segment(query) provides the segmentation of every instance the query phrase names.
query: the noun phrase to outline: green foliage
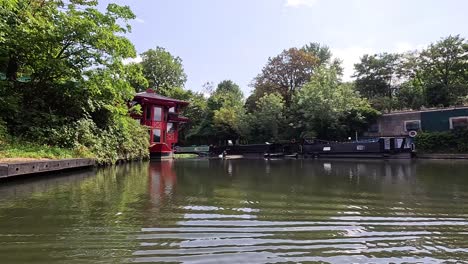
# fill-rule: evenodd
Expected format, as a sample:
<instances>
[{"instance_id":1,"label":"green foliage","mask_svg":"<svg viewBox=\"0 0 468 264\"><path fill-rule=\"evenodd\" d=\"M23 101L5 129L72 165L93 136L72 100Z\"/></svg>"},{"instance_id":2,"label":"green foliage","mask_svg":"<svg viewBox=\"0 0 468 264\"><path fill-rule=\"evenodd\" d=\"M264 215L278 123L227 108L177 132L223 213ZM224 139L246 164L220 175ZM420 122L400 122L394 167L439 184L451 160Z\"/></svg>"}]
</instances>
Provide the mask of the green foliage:
<instances>
[{"instance_id":1,"label":"green foliage","mask_svg":"<svg viewBox=\"0 0 468 264\"><path fill-rule=\"evenodd\" d=\"M361 59L362 62L355 64L356 75L355 73L356 81L356 88L365 97L370 99L382 97L391 97L394 95L395 89L393 81L397 73L400 60L400 55L396 54L382 53L384 54L364 55Z\"/></svg>"},{"instance_id":2,"label":"green foliage","mask_svg":"<svg viewBox=\"0 0 468 264\"><path fill-rule=\"evenodd\" d=\"M267 141L274 142L279 140L281 126L284 126L285 119L283 115L285 104L283 97L277 93L269 93L271 94L266 94L257 101L256 111L253 112L246 115L242 124L244 137L250 140L249 141L257 143L263 143Z\"/></svg>"},{"instance_id":3,"label":"green foliage","mask_svg":"<svg viewBox=\"0 0 468 264\"><path fill-rule=\"evenodd\" d=\"M111 125L104 129L100 128L90 119L81 119L71 126L63 126L56 130L52 130L50 140L58 145L62 147L76 150L76 151L85 153L90 152L99 164L112 164L119 160L134 160L148 157L148 151L149 143L146 129L140 125L134 120L129 117L120 117L115 119Z\"/></svg>"},{"instance_id":4,"label":"green foliage","mask_svg":"<svg viewBox=\"0 0 468 264\"><path fill-rule=\"evenodd\" d=\"M419 133L415 139L416 146L418 151L432 153L468 153L468 129L456 129L456 130L444 132L435 132L427 133L429 132Z\"/></svg>"},{"instance_id":5,"label":"green foliage","mask_svg":"<svg viewBox=\"0 0 468 264\"><path fill-rule=\"evenodd\" d=\"M119 159L129 159L147 156L147 136L143 128L128 117L127 102L133 98L135 86L143 87L147 85L140 65L123 65L123 59L136 56L135 48L124 35L130 31L129 20L135 18L129 7L110 4L101 12L97 7L97 1L30 1L4 1L0 9L2 14L0 44L0 72L5 72L7 80L0 82L0 118L4 120L12 138L23 141L36 142L40 147L44 144L53 147L68 148L76 152L97 157L99 162L109 163ZM17 80L26 75L27 82Z\"/></svg>"},{"instance_id":6,"label":"green foliage","mask_svg":"<svg viewBox=\"0 0 468 264\"><path fill-rule=\"evenodd\" d=\"M315 56L318 55L306 47L303 49L291 48L274 57L270 58L260 74L254 79L253 83L254 91L251 99L247 100L249 107L254 108L255 106L254 102L256 101L266 93L278 93L283 96L286 102L289 103L295 91L300 89L303 85L309 81L314 72L314 70L319 64L320 59ZM248 109L250 112L255 109Z\"/></svg>"},{"instance_id":7,"label":"green foliage","mask_svg":"<svg viewBox=\"0 0 468 264\"><path fill-rule=\"evenodd\" d=\"M6 138L8 134L7 128L6 126L6 122L4 121L0 118L0 146L2 143Z\"/></svg>"},{"instance_id":8,"label":"green foliage","mask_svg":"<svg viewBox=\"0 0 468 264\"><path fill-rule=\"evenodd\" d=\"M318 64L318 66L332 67L335 68L335 69L339 76L343 73L343 69L341 65L341 61L338 59L334 59L329 47L328 46L313 42L308 44L304 46L301 50L314 56L319 59Z\"/></svg>"},{"instance_id":9,"label":"green foliage","mask_svg":"<svg viewBox=\"0 0 468 264\"><path fill-rule=\"evenodd\" d=\"M157 92L163 95L169 95L171 89L178 87L183 87L187 79L187 77L184 71L181 58L172 56L168 51L161 47L156 47L156 49L151 49L141 54L142 60L141 64L143 68L144 75L149 83L149 87L154 89Z\"/></svg>"},{"instance_id":10,"label":"green foliage","mask_svg":"<svg viewBox=\"0 0 468 264\"><path fill-rule=\"evenodd\" d=\"M446 106L457 104L459 98L468 95L468 42L458 35L456 36L450 36L434 44L432 44L420 53L421 78L426 88L427 103L431 106L437 106L441 105Z\"/></svg>"},{"instance_id":11,"label":"green foliage","mask_svg":"<svg viewBox=\"0 0 468 264\"><path fill-rule=\"evenodd\" d=\"M386 53L373 55L364 55L359 63L355 65L356 88L362 95L369 99L374 107L380 110L407 109L418 109L424 106L450 106L464 104L468 91L468 42L458 35L456 36L449 36L419 52L411 52L403 54L390 54Z\"/></svg>"},{"instance_id":12,"label":"green foliage","mask_svg":"<svg viewBox=\"0 0 468 264\"><path fill-rule=\"evenodd\" d=\"M424 97L424 93L423 88L419 85L413 83L415 82L404 82L400 87L396 96L396 103L390 106L390 107L398 109L403 109L407 108L412 109L419 109L425 104ZM385 108L388 109L389 107Z\"/></svg>"},{"instance_id":13,"label":"green foliage","mask_svg":"<svg viewBox=\"0 0 468 264\"><path fill-rule=\"evenodd\" d=\"M191 159L196 158L199 156L196 154L174 154L174 158L177 159Z\"/></svg>"},{"instance_id":14,"label":"green foliage","mask_svg":"<svg viewBox=\"0 0 468 264\"><path fill-rule=\"evenodd\" d=\"M292 110L296 115L290 125L297 129L297 131L302 136L314 134L321 139L326 139L343 140L349 136L354 135L355 131L359 132L363 132L369 123L375 120L379 113L370 107L369 103L358 95L351 84L341 83L334 68L329 69L321 67L316 72L309 83L308 83L295 95Z\"/></svg>"},{"instance_id":15,"label":"green foliage","mask_svg":"<svg viewBox=\"0 0 468 264\"><path fill-rule=\"evenodd\" d=\"M229 139L234 140L239 139L241 136L242 125L241 125L245 112L243 106L243 94L238 85L228 79L218 84L217 88L206 102L206 109L202 119L199 124L199 125L193 128L188 136L186 137L203 139L202 142L207 143L213 143L218 144ZM198 98L201 107L203 106L201 98Z\"/></svg>"},{"instance_id":16,"label":"green foliage","mask_svg":"<svg viewBox=\"0 0 468 264\"><path fill-rule=\"evenodd\" d=\"M92 157L92 154L88 152L81 152L77 150L74 150L47 145L42 145L17 139L15 140L10 140L6 142L0 144L0 158L32 158L37 159L41 158L56 159L75 158Z\"/></svg>"}]
</instances>

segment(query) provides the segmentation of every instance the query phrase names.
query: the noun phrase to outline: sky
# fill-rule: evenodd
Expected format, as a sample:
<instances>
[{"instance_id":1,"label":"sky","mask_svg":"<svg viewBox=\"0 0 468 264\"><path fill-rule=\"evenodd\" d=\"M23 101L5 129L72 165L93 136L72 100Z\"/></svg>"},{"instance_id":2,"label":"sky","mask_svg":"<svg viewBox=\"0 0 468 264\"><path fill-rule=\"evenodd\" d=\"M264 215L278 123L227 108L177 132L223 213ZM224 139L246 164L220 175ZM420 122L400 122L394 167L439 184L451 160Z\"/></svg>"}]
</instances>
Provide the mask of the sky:
<instances>
[{"instance_id":1,"label":"sky","mask_svg":"<svg viewBox=\"0 0 468 264\"><path fill-rule=\"evenodd\" d=\"M246 96L253 90L249 85L255 76L259 74L269 58L277 55L285 49L302 46L311 42L317 42L329 46L334 56L343 60L344 72L344 80L352 80L353 66L362 55L385 52L399 52L420 49L449 35L458 35L468 38L468 1L461 0L297 0L100 0L101 5L111 2L130 6L137 18L131 22L132 32L126 36L134 43L139 54L151 48L163 47L174 55L181 58L188 78L185 88L201 92L203 83L210 82L216 83L228 79L238 83Z\"/></svg>"}]
</instances>

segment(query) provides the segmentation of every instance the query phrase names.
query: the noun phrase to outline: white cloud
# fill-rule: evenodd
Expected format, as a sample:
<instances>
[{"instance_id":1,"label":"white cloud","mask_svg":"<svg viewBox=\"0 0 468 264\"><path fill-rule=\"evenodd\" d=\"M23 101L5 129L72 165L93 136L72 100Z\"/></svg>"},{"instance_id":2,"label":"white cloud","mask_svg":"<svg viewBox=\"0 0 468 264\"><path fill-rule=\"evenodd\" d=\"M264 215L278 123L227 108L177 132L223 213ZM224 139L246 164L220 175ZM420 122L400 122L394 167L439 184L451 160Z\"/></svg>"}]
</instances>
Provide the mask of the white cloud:
<instances>
[{"instance_id":1,"label":"white cloud","mask_svg":"<svg viewBox=\"0 0 468 264\"><path fill-rule=\"evenodd\" d=\"M143 23L146 22L142 19L138 17L137 16L134 20L139 23Z\"/></svg>"},{"instance_id":2,"label":"white cloud","mask_svg":"<svg viewBox=\"0 0 468 264\"><path fill-rule=\"evenodd\" d=\"M135 58L127 58L123 60L123 63L126 65L132 63L139 63L143 60L142 59L139 55Z\"/></svg>"},{"instance_id":3,"label":"white cloud","mask_svg":"<svg viewBox=\"0 0 468 264\"><path fill-rule=\"evenodd\" d=\"M294 8L303 6L307 7L311 7L315 5L316 4L318 0L286 0L286 2L285 6L288 7L292 7Z\"/></svg>"},{"instance_id":4,"label":"white cloud","mask_svg":"<svg viewBox=\"0 0 468 264\"><path fill-rule=\"evenodd\" d=\"M365 54L372 54L376 51L371 48L360 47L354 46L356 47L352 47L337 49L331 49L333 56L342 60L342 65L344 70L343 73L343 81L350 81L354 78L350 77L354 74L354 64L359 63L361 57Z\"/></svg>"},{"instance_id":5,"label":"white cloud","mask_svg":"<svg viewBox=\"0 0 468 264\"><path fill-rule=\"evenodd\" d=\"M428 45L422 44L415 45L407 42L397 42L395 45L394 50L393 48L392 52L402 53L412 51L425 49Z\"/></svg>"}]
</instances>

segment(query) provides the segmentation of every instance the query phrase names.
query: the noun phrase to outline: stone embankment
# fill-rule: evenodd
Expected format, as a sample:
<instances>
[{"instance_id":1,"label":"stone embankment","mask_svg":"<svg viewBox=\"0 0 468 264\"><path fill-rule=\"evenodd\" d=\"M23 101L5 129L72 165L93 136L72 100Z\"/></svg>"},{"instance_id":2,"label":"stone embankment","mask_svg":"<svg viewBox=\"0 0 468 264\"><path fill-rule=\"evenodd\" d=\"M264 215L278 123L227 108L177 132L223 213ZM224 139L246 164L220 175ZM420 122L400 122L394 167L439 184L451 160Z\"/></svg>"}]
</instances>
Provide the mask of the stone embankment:
<instances>
[{"instance_id":1,"label":"stone embankment","mask_svg":"<svg viewBox=\"0 0 468 264\"><path fill-rule=\"evenodd\" d=\"M37 174L51 172L56 172L73 169L83 168L90 167L95 165L95 161L92 159L63 159L61 160L8 160L0 161L0 178L7 178L17 176Z\"/></svg>"}]
</instances>

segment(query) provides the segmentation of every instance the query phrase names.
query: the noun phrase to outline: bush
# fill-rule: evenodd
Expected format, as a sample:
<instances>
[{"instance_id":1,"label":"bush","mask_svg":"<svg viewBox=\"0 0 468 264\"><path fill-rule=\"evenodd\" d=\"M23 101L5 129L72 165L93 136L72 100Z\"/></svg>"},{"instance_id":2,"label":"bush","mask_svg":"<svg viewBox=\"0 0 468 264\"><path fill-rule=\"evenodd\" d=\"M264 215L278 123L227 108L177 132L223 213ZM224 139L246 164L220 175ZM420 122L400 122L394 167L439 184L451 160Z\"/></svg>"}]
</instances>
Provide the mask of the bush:
<instances>
[{"instance_id":1,"label":"bush","mask_svg":"<svg viewBox=\"0 0 468 264\"><path fill-rule=\"evenodd\" d=\"M50 141L62 147L74 149L77 153L91 153L99 164L112 164L119 160L133 160L147 158L149 154L148 150L149 144L148 135L146 129L140 125L137 121L129 117L123 116L114 119L112 124L106 129L98 128L96 124L90 119L85 118L77 121L74 125L62 127L51 132Z\"/></svg>"},{"instance_id":2,"label":"bush","mask_svg":"<svg viewBox=\"0 0 468 264\"><path fill-rule=\"evenodd\" d=\"M418 151L434 153L436 152L441 153L468 153L468 129L456 129L456 130L444 132L428 132L420 133L415 139L415 141Z\"/></svg>"},{"instance_id":3,"label":"bush","mask_svg":"<svg viewBox=\"0 0 468 264\"><path fill-rule=\"evenodd\" d=\"M0 146L5 139L6 139L7 135L7 131L6 124L3 120L3 119L0 118Z\"/></svg>"}]
</instances>

